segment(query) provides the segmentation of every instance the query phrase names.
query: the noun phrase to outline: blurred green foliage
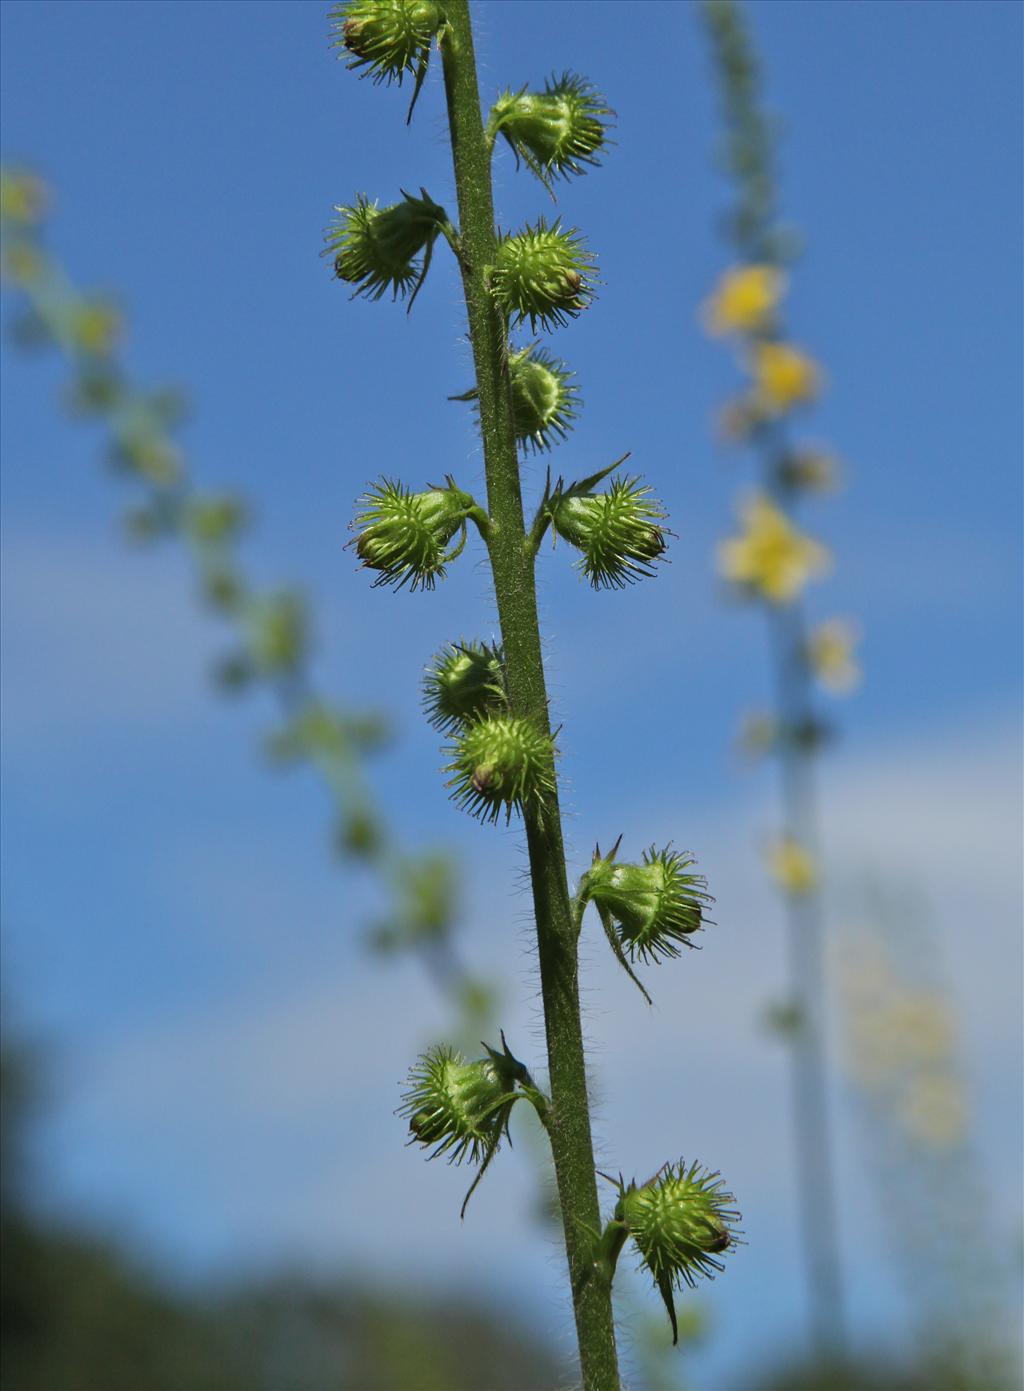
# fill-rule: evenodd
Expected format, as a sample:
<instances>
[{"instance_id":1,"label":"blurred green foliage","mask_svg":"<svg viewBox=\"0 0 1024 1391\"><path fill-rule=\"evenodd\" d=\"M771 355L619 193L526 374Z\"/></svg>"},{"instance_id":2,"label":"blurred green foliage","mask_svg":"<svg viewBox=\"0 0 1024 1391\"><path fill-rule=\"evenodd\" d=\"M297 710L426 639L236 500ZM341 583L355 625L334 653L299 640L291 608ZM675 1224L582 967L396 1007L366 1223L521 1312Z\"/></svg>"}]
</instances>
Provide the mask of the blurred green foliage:
<instances>
[{"instance_id":1,"label":"blurred green foliage","mask_svg":"<svg viewBox=\"0 0 1024 1391\"><path fill-rule=\"evenodd\" d=\"M368 932L368 945L384 952L410 951L419 955L456 1014L451 1033L475 1039L490 1023L496 991L467 971L455 944L459 913L459 876L452 858L438 849L414 853L396 845L369 789L364 762L390 741L387 723L378 712L352 711L319 693L314 682L315 633L307 601L295 589L256 589L243 568L240 549L252 512L245 500L233 493L206 493L191 480L185 455L174 436L188 413L184 396L174 388L144 389L132 380L121 357L124 317L109 299L80 292L45 245L45 219L51 195L30 170L0 169L3 280L15 295L14 337L25 348L58 350L71 372L64 403L73 417L98 421L105 429L107 461L137 493L124 518L127 535L144 544L175 538L193 558L203 599L233 632L233 642L216 666L220 686L231 693L261 687L275 700L281 721L266 741L266 753L276 766L306 765L320 776L331 794L335 852L370 869L386 894L386 908Z\"/></svg>"}]
</instances>

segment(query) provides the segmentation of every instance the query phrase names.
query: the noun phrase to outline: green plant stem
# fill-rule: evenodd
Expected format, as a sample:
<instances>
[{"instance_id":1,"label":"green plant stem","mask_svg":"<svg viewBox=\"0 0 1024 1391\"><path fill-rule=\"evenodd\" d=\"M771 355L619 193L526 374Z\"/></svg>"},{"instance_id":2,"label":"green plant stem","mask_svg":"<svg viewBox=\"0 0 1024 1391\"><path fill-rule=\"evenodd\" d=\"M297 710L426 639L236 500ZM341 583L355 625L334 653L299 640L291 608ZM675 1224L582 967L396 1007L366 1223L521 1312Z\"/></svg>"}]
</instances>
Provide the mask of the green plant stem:
<instances>
[{"instance_id":1,"label":"green plant stem","mask_svg":"<svg viewBox=\"0 0 1024 1391\"><path fill-rule=\"evenodd\" d=\"M823 917L820 891L816 886L801 894L786 893L788 974L791 999L799 1011L800 1025L791 1042L793 1117L798 1173L797 1187L813 1343L819 1359L842 1357L845 1343L842 1289L838 1248L831 1138L828 1120L825 1021L827 1014L827 986L823 958ZM769 613L779 715L784 729L798 729L812 714L806 662L806 627L801 606L796 602ZM813 756L786 738L780 751L783 833L803 847L817 866L820 862Z\"/></svg>"},{"instance_id":2,"label":"green plant stem","mask_svg":"<svg viewBox=\"0 0 1024 1391\"><path fill-rule=\"evenodd\" d=\"M496 248L489 147L482 122L468 0L448 0L441 44L460 221L460 259L476 374L490 518L488 545L507 669L510 705L515 715L530 716L550 731L536 599L533 550L526 535L510 393L506 324L488 291L487 276ZM551 1089L549 1127L569 1268L583 1384L587 1391L617 1391L619 1384L610 1289L594 1276L595 1247L600 1225L578 990L577 933L568 888L557 792L524 810L534 903Z\"/></svg>"}]
</instances>

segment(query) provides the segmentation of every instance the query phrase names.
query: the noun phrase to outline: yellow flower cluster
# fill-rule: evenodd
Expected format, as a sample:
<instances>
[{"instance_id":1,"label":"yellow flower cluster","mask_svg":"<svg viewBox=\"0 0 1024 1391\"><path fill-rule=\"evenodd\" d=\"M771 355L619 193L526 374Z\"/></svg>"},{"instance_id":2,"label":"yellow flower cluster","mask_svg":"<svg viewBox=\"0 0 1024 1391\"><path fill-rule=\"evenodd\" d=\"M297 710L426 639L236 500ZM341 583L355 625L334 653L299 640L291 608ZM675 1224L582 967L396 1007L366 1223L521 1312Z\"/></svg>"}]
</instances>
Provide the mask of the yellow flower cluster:
<instances>
[{"instance_id":1,"label":"yellow flower cluster","mask_svg":"<svg viewBox=\"0 0 1024 1391\"><path fill-rule=\"evenodd\" d=\"M750 335L768 329L774 320L775 312L785 290L785 277L775 266L751 264L731 268L723 274L712 294L703 306L702 315L707 331L716 337L734 333Z\"/></svg>"},{"instance_id":2,"label":"yellow flower cluster","mask_svg":"<svg viewBox=\"0 0 1024 1391\"><path fill-rule=\"evenodd\" d=\"M813 359L801 350L789 344L771 341L755 343L751 349L750 368L753 381L753 401L762 415L772 418L780 416L797 406L814 400L819 393L821 385L821 371Z\"/></svg>"},{"instance_id":3,"label":"yellow flower cluster","mask_svg":"<svg viewBox=\"0 0 1024 1391\"><path fill-rule=\"evenodd\" d=\"M68 312L66 325L69 339L76 350L86 355L101 356L110 353L115 345L121 330L121 320L117 309L109 303L99 300L83 300L73 305Z\"/></svg>"},{"instance_id":4,"label":"yellow flower cluster","mask_svg":"<svg viewBox=\"0 0 1024 1391\"><path fill-rule=\"evenodd\" d=\"M786 603L797 597L809 580L827 569L830 559L827 548L800 532L771 500L762 494L755 494L744 503L741 510L744 528L741 534L721 542L718 549L718 569L726 579L747 586L772 603Z\"/></svg>"},{"instance_id":5,"label":"yellow flower cluster","mask_svg":"<svg viewBox=\"0 0 1024 1391\"><path fill-rule=\"evenodd\" d=\"M968 1122L967 1097L955 1067L955 1027L948 998L936 990L908 987L901 982L886 949L878 940L860 939L842 964L846 1064L857 1083L891 1108L893 1117L909 1139L932 1149L947 1149L962 1141Z\"/></svg>"},{"instance_id":6,"label":"yellow flower cluster","mask_svg":"<svg viewBox=\"0 0 1024 1391\"><path fill-rule=\"evenodd\" d=\"M0 220L11 224L27 226L36 224L42 219L49 201L49 190L43 181L33 174L23 170L3 169L0 173Z\"/></svg>"},{"instance_id":7,"label":"yellow flower cluster","mask_svg":"<svg viewBox=\"0 0 1024 1391\"><path fill-rule=\"evenodd\" d=\"M818 869L814 858L808 850L793 837L786 836L779 839L770 849L768 856L769 869L779 888L789 896L800 896L809 892L818 885Z\"/></svg>"},{"instance_id":8,"label":"yellow flower cluster","mask_svg":"<svg viewBox=\"0 0 1024 1391\"><path fill-rule=\"evenodd\" d=\"M861 679L862 673L853 653L860 635L855 626L840 619L831 619L814 628L808 638L806 652L808 662L815 677L823 687L835 694L845 694L855 689Z\"/></svg>"},{"instance_id":9,"label":"yellow flower cluster","mask_svg":"<svg viewBox=\"0 0 1024 1391\"><path fill-rule=\"evenodd\" d=\"M764 264L751 264L728 269L701 310L705 327L712 336L736 335L749 341L746 357L751 379L751 390L725 407L721 427L728 438L743 438L764 421L774 419L816 398L821 388L821 371L810 355L790 344L773 337L777 310L786 287L785 277L777 267Z\"/></svg>"}]
</instances>

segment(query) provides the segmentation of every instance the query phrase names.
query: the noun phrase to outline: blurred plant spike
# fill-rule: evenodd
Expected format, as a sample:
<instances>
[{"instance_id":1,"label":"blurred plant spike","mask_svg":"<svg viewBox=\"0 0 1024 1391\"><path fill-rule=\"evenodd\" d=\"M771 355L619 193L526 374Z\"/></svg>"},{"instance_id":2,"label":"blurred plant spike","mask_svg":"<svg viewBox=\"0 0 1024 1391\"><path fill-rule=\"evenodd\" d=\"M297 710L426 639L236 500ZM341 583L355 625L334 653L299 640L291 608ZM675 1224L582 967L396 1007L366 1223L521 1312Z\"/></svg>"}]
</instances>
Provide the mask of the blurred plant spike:
<instances>
[{"instance_id":1,"label":"blurred plant spike","mask_svg":"<svg viewBox=\"0 0 1024 1391\"><path fill-rule=\"evenodd\" d=\"M29 323L34 344L61 349L72 372L66 400L73 413L102 421L108 433L108 455L115 469L136 484L140 497L125 516L127 532L140 542L175 536L193 555L204 599L233 629L238 643L218 664L218 679L227 690L260 684L277 699L283 722L266 746L271 759L280 764L306 763L318 772L331 792L338 853L370 866L386 887L391 902L369 936L376 949L415 951L459 1014L454 1031L477 1033L488 1020L493 991L464 970L454 944L458 894L457 876L449 860L435 853L406 854L393 842L362 774L363 759L382 745L388 734L380 717L341 710L315 691L311 671L312 628L305 600L292 589L262 592L252 587L241 568L237 548L250 514L242 499L231 493L205 493L190 481L183 452L172 434L185 416L185 402L177 391L137 388L117 356L122 319L105 301L79 293L44 244L42 219L49 202L48 190L31 171L4 170L0 176L3 274L21 302L15 330ZM394 568L390 553L377 552L365 563ZM406 565L406 577L418 574L416 557Z\"/></svg>"},{"instance_id":2,"label":"blurred plant spike","mask_svg":"<svg viewBox=\"0 0 1024 1391\"><path fill-rule=\"evenodd\" d=\"M647 1185L620 1186L616 1211L603 1225L597 1191L579 997L578 944L588 906L595 906L616 959L649 1000L629 963L673 960L703 925L710 898L691 856L651 847L640 864L617 864L599 851L571 897L562 834L556 770L556 737L549 716L536 595L536 560L547 529L580 553L579 567L595 589L618 587L653 573L667 546L666 513L639 477L619 477L597 490L628 454L583 479L546 481L531 525L523 512L520 452L553 447L571 425L578 399L567 364L534 346L512 348L509 331L524 322L548 332L574 320L594 297L593 257L579 233L539 218L519 233L499 233L494 216L491 162L499 134L546 187L595 163L606 142L607 104L583 78L569 74L549 82L543 93L506 90L483 125L468 0L444 0L437 40L442 60L460 225L442 229L462 277L476 382L457 399L475 403L483 447L488 506L478 503L448 475L445 487L418 491L400 480L386 480L361 499L355 549L377 580L410 591L433 589L466 542L470 521L487 549L499 617L500 643L450 643L428 666L423 699L428 720L449 738L448 789L457 804L484 823L522 821L525 830L537 932L551 1094L542 1093L507 1047L470 1062L442 1043L415 1063L402 1109L414 1142L478 1166L475 1183L489 1166L521 1095L531 1101L551 1141L584 1391L617 1391L620 1385L611 1298L616 1257L631 1235L677 1329L672 1288L720 1266L717 1257L731 1247L734 1214L719 1178L696 1165L664 1168ZM376 266L376 281L363 277L370 256L348 263L354 215L344 204L339 273L372 289L411 284L416 249L411 238ZM355 2L338 12L352 22L364 9ZM365 222L372 204L358 201Z\"/></svg>"},{"instance_id":3,"label":"blurred plant spike","mask_svg":"<svg viewBox=\"0 0 1024 1391\"><path fill-rule=\"evenodd\" d=\"M723 158L736 198L724 225L731 259L703 306L702 317L709 335L729 340L744 380L740 393L725 405L721 432L730 443L748 446L758 468L758 488L741 501L741 530L719 544L716 566L734 594L758 604L770 629L775 670L776 708L747 718L743 740L748 751L775 756L782 773L782 824L768 846L767 865L788 909L789 999L774 1007L777 1033L789 1041L793 1065L793 1113L798 1159L797 1183L813 1338L822 1361L843 1356L845 1340L841 1277L837 1248L824 1048L828 998L822 959L823 922L814 764L831 728L816 712L814 683L835 695L852 690L859 678L853 626L832 618L808 630L803 609L805 590L831 568L829 550L805 531L797 515L802 502L834 487L836 468L828 452L793 437L799 414L815 403L825 378L816 360L786 336L782 308L799 239L779 220L775 173L776 123L762 108L759 63L742 8L735 0L704 0L702 11L710 40L725 123Z\"/></svg>"},{"instance_id":4,"label":"blurred plant spike","mask_svg":"<svg viewBox=\"0 0 1024 1391\"><path fill-rule=\"evenodd\" d=\"M906 886L856 885L836 954L843 1062L855 1095L881 1225L912 1312L919 1360L934 1385L970 1388L1009 1388L1020 1386L1019 1245L993 1218L986 1180L975 1146L970 1092L953 996L943 976L936 936L927 907Z\"/></svg>"}]
</instances>

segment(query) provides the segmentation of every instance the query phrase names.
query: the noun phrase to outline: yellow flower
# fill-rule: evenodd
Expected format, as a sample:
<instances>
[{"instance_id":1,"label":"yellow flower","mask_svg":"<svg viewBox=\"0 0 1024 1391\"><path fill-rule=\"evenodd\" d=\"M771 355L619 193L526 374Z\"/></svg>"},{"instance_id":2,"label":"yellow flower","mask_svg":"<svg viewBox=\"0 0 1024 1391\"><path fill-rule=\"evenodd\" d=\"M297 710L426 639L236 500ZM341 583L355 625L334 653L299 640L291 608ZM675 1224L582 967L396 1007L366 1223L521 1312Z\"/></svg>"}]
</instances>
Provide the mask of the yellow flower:
<instances>
[{"instance_id":1,"label":"yellow flower","mask_svg":"<svg viewBox=\"0 0 1024 1391\"><path fill-rule=\"evenodd\" d=\"M816 363L806 354L789 344L778 342L761 342L753 346L750 365L758 405L765 414L773 416L781 415L797 405L811 401L818 395L821 383L821 373Z\"/></svg>"},{"instance_id":2,"label":"yellow flower","mask_svg":"<svg viewBox=\"0 0 1024 1391\"><path fill-rule=\"evenodd\" d=\"M853 625L840 619L831 619L819 625L811 631L806 646L807 660L816 678L822 686L835 694L845 694L856 688L862 678L862 672L854 656L854 649L859 639L859 632Z\"/></svg>"},{"instance_id":3,"label":"yellow flower","mask_svg":"<svg viewBox=\"0 0 1024 1391\"><path fill-rule=\"evenodd\" d=\"M770 325L785 288L785 277L777 268L767 265L752 264L730 268L720 279L714 291L701 309L707 333L717 337L732 333L754 333Z\"/></svg>"},{"instance_id":4,"label":"yellow flower","mask_svg":"<svg viewBox=\"0 0 1024 1391\"><path fill-rule=\"evenodd\" d=\"M755 494L742 507L744 532L721 543L718 549L718 569L725 578L751 587L771 603L785 603L796 597L810 578L826 569L830 558L827 549L797 530L783 512L765 496Z\"/></svg>"},{"instance_id":5,"label":"yellow flower","mask_svg":"<svg viewBox=\"0 0 1024 1391\"><path fill-rule=\"evenodd\" d=\"M82 300L71 307L68 313L68 332L74 346L79 352L90 355L104 355L109 353L115 345L121 326L120 316L113 306L100 300L90 301Z\"/></svg>"},{"instance_id":6,"label":"yellow flower","mask_svg":"<svg viewBox=\"0 0 1024 1391\"><path fill-rule=\"evenodd\" d=\"M949 1063L953 1056L955 1040L955 1027L949 1003L937 991L919 990L895 995L888 1005L887 1027L896 1053L906 1058L909 1064L939 1066Z\"/></svg>"},{"instance_id":7,"label":"yellow flower","mask_svg":"<svg viewBox=\"0 0 1024 1391\"><path fill-rule=\"evenodd\" d=\"M806 848L793 838L787 836L779 839L769 851L768 861L770 870L779 888L787 894L797 896L810 892L818 883L818 872L814 858Z\"/></svg>"},{"instance_id":8,"label":"yellow flower","mask_svg":"<svg viewBox=\"0 0 1024 1391\"><path fill-rule=\"evenodd\" d=\"M0 220L23 226L28 226L38 223L42 217L49 199L49 192L42 180L30 172L0 169Z\"/></svg>"}]
</instances>

